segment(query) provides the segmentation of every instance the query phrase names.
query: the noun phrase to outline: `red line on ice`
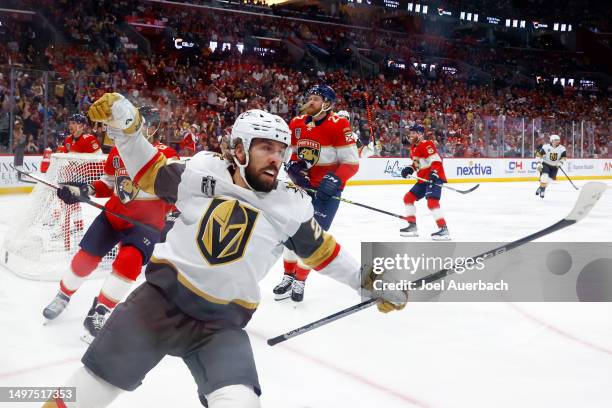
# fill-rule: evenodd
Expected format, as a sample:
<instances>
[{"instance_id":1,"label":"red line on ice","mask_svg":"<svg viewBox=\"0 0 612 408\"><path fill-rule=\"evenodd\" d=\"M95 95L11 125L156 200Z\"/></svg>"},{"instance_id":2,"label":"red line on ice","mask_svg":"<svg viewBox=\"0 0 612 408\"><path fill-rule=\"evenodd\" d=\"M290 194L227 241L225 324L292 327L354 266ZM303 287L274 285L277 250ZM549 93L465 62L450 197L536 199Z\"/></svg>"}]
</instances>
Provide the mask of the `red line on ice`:
<instances>
[{"instance_id":1,"label":"red line on ice","mask_svg":"<svg viewBox=\"0 0 612 408\"><path fill-rule=\"evenodd\" d=\"M66 364L80 361L82 357L72 357L74 358L69 358L36 366L21 369L12 371L4 372L0 372L0 378L7 378L24 374L34 371L41 370L54 367L59 366Z\"/></svg>"},{"instance_id":2,"label":"red line on ice","mask_svg":"<svg viewBox=\"0 0 612 408\"><path fill-rule=\"evenodd\" d=\"M578 343L588 348L605 353L605 354L612 355L612 350L580 338L573 334L564 331L554 326L550 323L544 320L529 313L523 309L519 308L516 304L508 302L507 304L517 312L533 322L540 325L553 332L561 336Z\"/></svg>"},{"instance_id":3,"label":"red line on ice","mask_svg":"<svg viewBox=\"0 0 612 408\"><path fill-rule=\"evenodd\" d=\"M329 363L329 362L311 355L302 352L302 351L287 345L281 346L284 350L289 351L303 358L326 368L344 375L356 381L393 396L401 400L409 403L415 406L422 407L430 407L430 405L414 397L404 394L392 389L372 381L367 378L358 375L346 369ZM248 329L249 334L265 341L268 338L263 335Z\"/></svg>"}]
</instances>

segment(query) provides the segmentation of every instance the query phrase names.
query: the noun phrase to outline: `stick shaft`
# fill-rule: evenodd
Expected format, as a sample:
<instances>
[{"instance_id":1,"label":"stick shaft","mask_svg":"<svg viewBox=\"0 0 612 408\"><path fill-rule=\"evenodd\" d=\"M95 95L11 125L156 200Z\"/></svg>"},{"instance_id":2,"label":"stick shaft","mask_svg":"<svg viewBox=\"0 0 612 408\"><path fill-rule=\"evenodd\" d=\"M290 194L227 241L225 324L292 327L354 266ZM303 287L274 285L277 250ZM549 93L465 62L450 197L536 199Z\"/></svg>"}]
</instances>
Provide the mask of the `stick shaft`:
<instances>
[{"instance_id":1,"label":"stick shaft","mask_svg":"<svg viewBox=\"0 0 612 408\"><path fill-rule=\"evenodd\" d=\"M340 197L332 196L332 198L346 203L354 205L391 216L402 219L405 219L405 216L404 216L384 210L370 206L365 204L359 203ZM315 195L316 190L309 188L303 187L299 187Z\"/></svg>"},{"instance_id":2,"label":"stick shaft","mask_svg":"<svg viewBox=\"0 0 612 408\"><path fill-rule=\"evenodd\" d=\"M566 177L573 187L577 190L579 189L573 182L568 175L561 166L559 168Z\"/></svg>"},{"instance_id":3,"label":"stick shaft","mask_svg":"<svg viewBox=\"0 0 612 408\"><path fill-rule=\"evenodd\" d=\"M462 190L454 188L445 184L437 184L432 182L432 181L413 175L412 178L413 178L420 181L426 182L439 187L444 188L460 193L465 194L473 191L477 188L478 188L479 184L467 190Z\"/></svg>"},{"instance_id":4,"label":"stick shaft","mask_svg":"<svg viewBox=\"0 0 612 408\"><path fill-rule=\"evenodd\" d=\"M310 331L339 319L343 318L352 314L370 307L376 303L379 299L372 298L343 310L303 326L299 328L273 338L267 340L268 345L272 346L292 338Z\"/></svg>"},{"instance_id":5,"label":"stick shaft","mask_svg":"<svg viewBox=\"0 0 612 408\"><path fill-rule=\"evenodd\" d=\"M98 209L132 224L136 225L140 227L145 228L152 231L159 232L157 229L149 225L133 219L124 215L116 213L107 209L102 205L88 198L84 197L77 197L78 200L86 204L88 204ZM59 191L60 187L49 182L43 179L26 172L17 169L18 173L24 175L33 179L40 183L52 188L53 188Z\"/></svg>"}]
</instances>

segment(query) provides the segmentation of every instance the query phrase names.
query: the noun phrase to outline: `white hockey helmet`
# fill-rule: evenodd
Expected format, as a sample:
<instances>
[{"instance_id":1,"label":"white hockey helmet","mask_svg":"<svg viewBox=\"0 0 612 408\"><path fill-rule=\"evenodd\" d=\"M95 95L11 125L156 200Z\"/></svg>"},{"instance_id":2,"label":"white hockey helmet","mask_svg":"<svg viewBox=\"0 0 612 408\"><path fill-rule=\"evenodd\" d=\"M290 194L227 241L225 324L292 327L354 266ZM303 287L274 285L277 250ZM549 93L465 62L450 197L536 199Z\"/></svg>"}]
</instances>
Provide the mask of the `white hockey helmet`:
<instances>
[{"instance_id":1,"label":"white hockey helmet","mask_svg":"<svg viewBox=\"0 0 612 408\"><path fill-rule=\"evenodd\" d=\"M339 116L345 118L350 121L350 116L349 112L345 110L340 110L342 111L338 111L337 114Z\"/></svg>"},{"instance_id":2,"label":"white hockey helmet","mask_svg":"<svg viewBox=\"0 0 612 408\"><path fill-rule=\"evenodd\" d=\"M560 142L560 136L556 134L552 134L549 139L550 143L552 143L556 141L556 142Z\"/></svg>"},{"instance_id":3,"label":"white hockey helmet","mask_svg":"<svg viewBox=\"0 0 612 408\"><path fill-rule=\"evenodd\" d=\"M233 125L230 137L230 147L235 164L238 166L242 175L245 179L244 170L249 162L249 150L252 139L266 139L280 142L287 146L283 162L287 162L291 155L291 133L287 124L281 117L259 109L251 109L240 114ZM240 164L236 159L234 152L235 146L240 143L243 144L246 157L245 164Z\"/></svg>"}]
</instances>

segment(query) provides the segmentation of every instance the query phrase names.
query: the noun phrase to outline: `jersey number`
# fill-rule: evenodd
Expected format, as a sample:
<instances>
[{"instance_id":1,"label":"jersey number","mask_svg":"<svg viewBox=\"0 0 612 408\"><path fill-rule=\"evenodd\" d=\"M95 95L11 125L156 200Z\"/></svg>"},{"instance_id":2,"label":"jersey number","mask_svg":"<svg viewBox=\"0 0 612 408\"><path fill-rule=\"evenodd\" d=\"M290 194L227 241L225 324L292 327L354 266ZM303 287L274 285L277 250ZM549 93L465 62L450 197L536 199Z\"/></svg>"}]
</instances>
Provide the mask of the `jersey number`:
<instances>
[{"instance_id":1,"label":"jersey number","mask_svg":"<svg viewBox=\"0 0 612 408\"><path fill-rule=\"evenodd\" d=\"M215 198L211 202L200 222L197 234L196 241L202 255L209 265L218 265L233 262L242 258L258 217L258 211L235 200L231 200Z\"/></svg>"},{"instance_id":2,"label":"jersey number","mask_svg":"<svg viewBox=\"0 0 612 408\"><path fill-rule=\"evenodd\" d=\"M314 237L315 241L319 240L322 234L322 229L318 222L316 221L314 217L311 220L311 225L314 235Z\"/></svg>"}]
</instances>

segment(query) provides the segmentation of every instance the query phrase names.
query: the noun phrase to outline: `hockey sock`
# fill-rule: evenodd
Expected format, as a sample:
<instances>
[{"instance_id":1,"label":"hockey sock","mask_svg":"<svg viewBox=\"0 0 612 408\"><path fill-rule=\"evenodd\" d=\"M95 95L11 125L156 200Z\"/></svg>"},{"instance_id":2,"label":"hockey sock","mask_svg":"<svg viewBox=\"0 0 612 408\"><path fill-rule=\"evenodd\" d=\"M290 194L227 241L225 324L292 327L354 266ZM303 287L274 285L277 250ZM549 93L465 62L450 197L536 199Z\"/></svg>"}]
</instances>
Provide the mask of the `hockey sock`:
<instances>
[{"instance_id":1,"label":"hockey sock","mask_svg":"<svg viewBox=\"0 0 612 408\"><path fill-rule=\"evenodd\" d=\"M436 223L439 228L446 226L446 223L444 218L443 213L440 207L439 200L437 199L427 199L427 203L428 207L432 213L433 216Z\"/></svg>"},{"instance_id":2,"label":"hockey sock","mask_svg":"<svg viewBox=\"0 0 612 408\"><path fill-rule=\"evenodd\" d=\"M64 294L69 297L75 293L90 274L96 269L102 257L100 257L93 255L81 249L76 253L71 262L71 267L69 272L64 275L60 283L60 291Z\"/></svg>"},{"instance_id":3,"label":"hockey sock","mask_svg":"<svg viewBox=\"0 0 612 408\"><path fill-rule=\"evenodd\" d=\"M296 279L301 281L305 281L311 269L310 269L304 265L298 264L296 266L295 275Z\"/></svg>"},{"instance_id":4,"label":"hockey sock","mask_svg":"<svg viewBox=\"0 0 612 408\"><path fill-rule=\"evenodd\" d=\"M417 198L412 192L405 193L404 200L406 211L406 220L411 223L415 223L416 221L416 207L414 206L414 202L415 202Z\"/></svg>"},{"instance_id":5,"label":"hockey sock","mask_svg":"<svg viewBox=\"0 0 612 408\"><path fill-rule=\"evenodd\" d=\"M260 408L261 406L258 395L254 391L252 387L242 384L237 384L235 385L228 385L220 388L206 395L207 405L210 408L232 408L236 407L245 408Z\"/></svg>"},{"instance_id":6,"label":"hockey sock","mask_svg":"<svg viewBox=\"0 0 612 408\"><path fill-rule=\"evenodd\" d=\"M108 383L92 373L82 365L68 380L64 387L74 387L77 391L78 404L76 401L71 402L65 401L60 398L47 401L42 408L74 408L79 407L100 408L108 406L123 390Z\"/></svg>"},{"instance_id":7,"label":"hockey sock","mask_svg":"<svg viewBox=\"0 0 612 408\"><path fill-rule=\"evenodd\" d=\"M297 263L297 261L290 261L285 259L283 260L284 268L284 274L287 275L295 275L296 271Z\"/></svg>"},{"instance_id":8,"label":"hockey sock","mask_svg":"<svg viewBox=\"0 0 612 408\"><path fill-rule=\"evenodd\" d=\"M142 262L142 254L138 249L132 246L121 246L113 265L113 271L105 281L98 297L98 302L106 306L112 310L130 290L134 282L141 272Z\"/></svg>"},{"instance_id":9,"label":"hockey sock","mask_svg":"<svg viewBox=\"0 0 612 408\"><path fill-rule=\"evenodd\" d=\"M298 261L298 257L295 252L285 247L284 246L283 253L283 259L285 275L295 275Z\"/></svg>"}]
</instances>

